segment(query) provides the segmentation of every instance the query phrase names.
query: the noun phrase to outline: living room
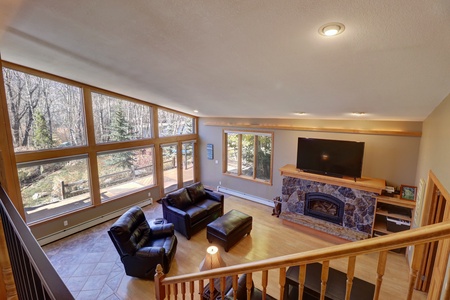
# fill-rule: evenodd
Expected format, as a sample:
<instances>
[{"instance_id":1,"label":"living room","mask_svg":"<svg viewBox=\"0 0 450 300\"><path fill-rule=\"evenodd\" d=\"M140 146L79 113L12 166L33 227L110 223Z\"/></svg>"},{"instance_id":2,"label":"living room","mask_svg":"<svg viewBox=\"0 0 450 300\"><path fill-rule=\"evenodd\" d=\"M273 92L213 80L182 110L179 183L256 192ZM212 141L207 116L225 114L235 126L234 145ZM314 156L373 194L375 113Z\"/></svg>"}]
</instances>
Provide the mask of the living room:
<instances>
[{"instance_id":1,"label":"living room","mask_svg":"<svg viewBox=\"0 0 450 300\"><path fill-rule=\"evenodd\" d=\"M357 49L358 42L346 46L341 44L333 49L351 53L340 64L327 59L330 69L325 66L318 68L313 81L307 75L315 73L311 67L306 75L293 72L288 66L289 62L274 59L274 64L283 66L296 75L288 78L277 68L271 68L266 56L253 60L247 51L244 56L254 68L249 71L238 68L235 77L250 87L257 78L261 79L259 89L270 84L271 90L267 98L255 89L246 90L223 83L220 75L226 68L227 63L217 67L216 56L223 53L225 62L240 61L233 53L233 43L223 41L226 50L207 57L198 65L185 67L193 71L191 76L205 83L203 92L195 91L191 94L191 104L187 105L183 97L188 95L187 81L182 83L170 82L147 92L143 86L159 81L158 76L146 78L142 86L135 83L142 79L129 70L136 57L147 55L148 46L136 41L137 49L121 56L123 66L112 74L106 71L111 61L100 63L100 54L94 51L86 44L83 50L66 44L62 36L53 40L44 36L37 37L12 21L16 12L19 17L34 15L39 19L38 11L24 5L22 12L20 5L11 9L2 24L1 53L4 60L40 70L140 99L153 99L161 105L198 117L198 170L199 178L206 186L268 205L282 192L282 177L278 169L288 164L295 164L298 137L308 137L366 142L362 176L384 179L390 185L398 188L402 185L418 186L427 180L431 170L446 190L450 190L450 141L450 107L448 61L442 53L448 49L448 39L441 33L426 51L412 54L408 52L409 40L399 46L399 50L371 77L365 77L377 63L363 64L368 58L351 49ZM270 180L264 182L227 174L224 170L225 145L223 136L227 130L243 132L262 132L273 135L273 142ZM182 68L173 61L197 61L191 58L185 60L181 50L173 52L180 55L160 60L171 72L161 73L161 77L169 78ZM327 72L341 76L348 65L350 74L359 66L364 66L359 74L327 87L319 83L322 79L327 83L334 82ZM438 20L445 23L448 5L441 3L435 13ZM207 77L194 70L202 65L216 66ZM172 86L163 100L152 93L167 86ZM317 94L300 93L302 89L288 90L301 85L310 86ZM262 8L254 3L255 7L239 7L251 15ZM37 235L44 236L57 226L50 223ZM135 65L136 72L142 75L153 66L153 60L141 70ZM266 67L274 77L260 78L258 74ZM146 192L133 197L129 204L148 197ZM198 3L191 8L207 14L208 9ZM327 101L316 107L311 104L325 98L332 99L333 106ZM325 47L312 49L306 57L312 60L314 52L322 52ZM103 83L98 79L88 79L91 73L110 80ZM395 58L403 63L398 69L389 67ZM372 114L367 108L379 101L377 112ZM388 98L384 92L396 90L396 84L403 94L393 93ZM314 41L324 46L314 26ZM202 39L198 43L208 49L217 40L213 37L208 47ZM117 84L118 74L128 74L124 82ZM362 81L377 82L377 87L363 86ZM230 107L237 107L236 114L222 113ZM339 115L331 115L328 107L339 108ZM427 31L423 30L420 45L426 44ZM233 42L243 41L251 35L239 35ZM226 98L224 90L214 91L225 86L232 91ZM152 193L156 199L161 194L159 185ZM356 111L367 111L365 116L349 115ZM206 54L196 46L197 59ZM284 115L275 110L274 106L285 107ZM415 23L415 19L402 20L406 25ZM352 33L352 25L346 24L347 33ZM278 97L289 98L289 102L281 102ZM126 11L131 20L135 11ZM181 15L182 10L176 10L175 19ZM247 24L243 16L237 24ZM8 157L2 147L3 162ZM279 8L287 15L288 6ZM213 147L212 159L206 152ZM58 230L65 229L58 219ZM349 93L338 94L339 87ZM442 23L429 21L437 28ZM251 38L252 42L260 46L259 40ZM55 33L42 27L41 32ZM118 209L120 205L111 205L111 210ZM214 11L227 8L208 7ZM254 102L247 104L247 97L252 98ZM66 10L53 3L57 10ZM199 113L193 112L192 107L200 109ZM294 116L293 111L306 113ZM264 28L265 21L256 22ZM195 34L189 33L191 39L197 38ZM416 226L420 226L420 220L414 220ZM308 64L301 65L296 65L297 70ZM345 103L346 98L351 98L351 103ZM421 61L418 65L413 64L414 60ZM318 112L321 105L324 114ZM242 106L236 105L235 97ZM214 23L208 18L206 24ZM414 65L410 70L404 66ZM202 93L204 98L196 100ZM289 51L282 54L294 55ZM115 39L103 38L109 42ZM206 26L201 32L207 33ZM95 53L91 58L87 53ZM355 8L356 2L349 6ZM23 46L32 43L32 47Z\"/></svg>"}]
</instances>

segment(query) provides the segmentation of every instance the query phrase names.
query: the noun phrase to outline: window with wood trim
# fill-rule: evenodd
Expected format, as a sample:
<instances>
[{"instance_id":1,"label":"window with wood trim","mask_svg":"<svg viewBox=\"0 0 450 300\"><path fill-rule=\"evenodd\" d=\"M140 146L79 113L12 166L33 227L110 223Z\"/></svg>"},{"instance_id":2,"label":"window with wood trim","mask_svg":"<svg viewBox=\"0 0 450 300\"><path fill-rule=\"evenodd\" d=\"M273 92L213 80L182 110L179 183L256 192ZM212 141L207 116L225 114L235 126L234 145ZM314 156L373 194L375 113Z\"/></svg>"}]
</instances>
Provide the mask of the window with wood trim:
<instances>
[{"instance_id":1,"label":"window with wood trim","mask_svg":"<svg viewBox=\"0 0 450 300\"><path fill-rule=\"evenodd\" d=\"M261 132L248 132L227 130L223 132L225 136L224 140L226 141L224 149L226 160L224 168L226 174L237 176L248 179L272 184L272 165L273 133Z\"/></svg>"},{"instance_id":2,"label":"window with wood trim","mask_svg":"<svg viewBox=\"0 0 450 300\"><path fill-rule=\"evenodd\" d=\"M179 144L185 169L183 175L187 182L192 182L197 162L193 158L193 146L199 137L195 135L196 117L185 114L179 114L168 109L157 109L161 113L164 132L162 139L154 136L154 130L159 127L153 115L155 105L77 82L10 63L3 63L2 73L7 97L0 98L7 101L1 105L8 108L8 122L13 144L7 146L15 149L15 163L13 169L17 171L18 177L13 184L21 189L17 205L24 211L26 222L31 226L65 215L83 213L88 208L101 205L110 200L120 200L135 201L135 194L147 190L158 188L157 178L164 173L154 145L159 145L170 136L169 141Z\"/></svg>"},{"instance_id":3,"label":"window with wood trim","mask_svg":"<svg viewBox=\"0 0 450 300\"><path fill-rule=\"evenodd\" d=\"M90 181L88 173L88 162L87 155L82 156L57 158L43 161L33 161L26 163L21 163L17 165L18 172L21 190L22 201L25 213L26 222L31 223L42 220L49 219L68 212L78 210L92 205L91 196Z\"/></svg>"},{"instance_id":4,"label":"window with wood trim","mask_svg":"<svg viewBox=\"0 0 450 300\"><path fill-rule=\"evenodd\" d=\"M96 143L118 142L122 141L143 139L152 137L152 133L151 129L152 119L151 114L152 110L150 106L137 103L97 93L92 93L92 101L94 121Z\"/></svg>"},{"instance_id":5,"label":"window with wood trim","mask_svg":"<svg viewBox=\"0 0 450 300\"><path fill-rule=\"evenodd\" d=\"M16 153L39 150L47 150L64 147L86 146L86 136L83 98L82 97L82 88L7 68L3 68L4 81L14 147Z\"/></svg>"},{"instance_id":6,"label":"window with wood trim","mask_svg":"<svg viewBox=\"0 0 450 300\"><path fill-rule=\"evenodd\" d=\"M158 121L159 137L164 137L184 135L191 134L195 133L195 118L187 116L162 109L158 109Z\"/></svg>"}]
</instances>

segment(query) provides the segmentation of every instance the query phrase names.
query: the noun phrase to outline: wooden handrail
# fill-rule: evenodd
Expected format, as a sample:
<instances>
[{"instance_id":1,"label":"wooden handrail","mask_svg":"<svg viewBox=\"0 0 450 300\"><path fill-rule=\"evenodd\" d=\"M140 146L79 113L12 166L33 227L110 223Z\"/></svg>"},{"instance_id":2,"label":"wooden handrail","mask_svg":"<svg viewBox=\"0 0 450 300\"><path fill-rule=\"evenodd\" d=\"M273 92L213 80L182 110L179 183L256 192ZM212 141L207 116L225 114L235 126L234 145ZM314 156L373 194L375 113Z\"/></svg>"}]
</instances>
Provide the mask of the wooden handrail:
<instances>
[{"instance_id":1,"label":"wooden handrail","mask_svg":"<svg viewBox=\"0 0 450 300\"><path fill-rule=\"evenodd\" d=\"M346 257L355 256L371 253L386 251L403 247L431 242L446 238L450 238L450 222L443 222L409 230L384 236L318 249L303 252L295 254L288 255L226 267L189 274L167 277L163 281L164 284L171 284L225 276L229 276L257 271L268 270L302 264L307 264Z\"/></svg>"},{"instance_id":2,"label":"wooden handrail","mask_svg":"<svg viewBox=\"0 0 450 300\"><path fill-rule=\"evenodd\" d=\"M378 262L377 279L375 293L378 295L384 273L387 251L413 245L419 245L416 249L412 264L412 268L410 276L410 281L414 281L417 276L417 266L419 266L421 257L420 253L423 252L423 245L427 243L450 238L450 222L443 222L388 235L314 250L257 261L226 267L194 273L169 277L159 274L155 278L155 285L161 284L161 288L155 288L158 290L170 290L169 286L186 282L192 283L196 281L200 282L199 286L202 286L201 282L206 281L210 282L212 278L220 278L242 274L248 274L275 269L280 269L280 288L284 290L284 283L281 275L282 271L291 266L302 266L299 278L304 277L305 265L318 262L322 263L341 258L349 258L348 286L351 290L351 281L353 278L354 260L356 256L372 253L380 253L380 257ZM412 282L410 282L410 291L407 299L411 299L412 295ZM327 276L323 272L322 276L326 283ZM327 263L323 266L327 269ZM281 294L279 299L283 299ZM165 299L164 297L160 298L155 299ZM263 287L265 283L263 279ZM378 296L373 298L378 299ZM164 285L166 289L162 288Z\"/></svg>"}]
</instances>

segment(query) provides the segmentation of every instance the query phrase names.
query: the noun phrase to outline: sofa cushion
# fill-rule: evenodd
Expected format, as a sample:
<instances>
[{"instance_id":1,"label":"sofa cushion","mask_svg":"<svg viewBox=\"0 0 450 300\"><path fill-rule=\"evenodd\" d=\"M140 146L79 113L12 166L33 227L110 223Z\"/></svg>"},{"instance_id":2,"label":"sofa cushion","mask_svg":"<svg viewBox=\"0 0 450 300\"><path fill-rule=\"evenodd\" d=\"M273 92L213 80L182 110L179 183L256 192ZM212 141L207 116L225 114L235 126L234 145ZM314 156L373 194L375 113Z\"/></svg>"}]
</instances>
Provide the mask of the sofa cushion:
<instances>
[{"instance_id":1,"label":"sofa cushion","mask_svg":"<svg viewBox=\"0 0 450 300\"><path fill-rule=\"evenodd\" d=\"M184 210L188 207L192 205L193 203L186 189L184 188L183 188L176 191L169 193L166 197L170 205L182 210Z\"/></svg>"},{"instance_id":2,"label":"sofa cushion","mask_svg":"<svg viewBox=\"0 0 450 300\"><path fill-rule=\"evenodd\" d=\"M207 195L203 185L201 182L197 182L187 187L186 188L194 204L202 200L206 199Z\"/></svg>"},{"instance_id":3,"label":"sofa cushion","mask_svg":"<svg viewBox=\"0 0 450 300\"><path fill-rule=\"evenodd\" d=\"M198 201L195 205L204 209L208 211L208 213L212 213L216 211L221 210L222 206L223 205L219 202L213 200L207 199L203 199L205 200Z\"/></svg>"},{"instance_id":4,"label":"sofa cushion","mask_svg":"<svg viewBox=\"0 0 450 300\"><path fill-rule=\"evenodd\" d=\"M206 217L208 216L208 212L207 209L197 206L193 205L184 210L189 215L191 224L194 224Z\"/></svg>"}]
</instances>

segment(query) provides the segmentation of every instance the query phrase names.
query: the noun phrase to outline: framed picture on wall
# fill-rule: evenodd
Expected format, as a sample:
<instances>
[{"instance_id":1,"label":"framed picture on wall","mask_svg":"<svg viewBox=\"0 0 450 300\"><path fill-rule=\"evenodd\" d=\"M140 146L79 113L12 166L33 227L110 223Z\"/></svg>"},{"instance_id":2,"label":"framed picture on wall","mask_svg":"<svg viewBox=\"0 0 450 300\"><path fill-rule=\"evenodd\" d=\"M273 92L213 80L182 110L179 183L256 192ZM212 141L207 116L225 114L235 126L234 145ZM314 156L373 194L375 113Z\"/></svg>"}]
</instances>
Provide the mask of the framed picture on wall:
<instances>
[{"instance_id":1,"label":"framed picture on wall","mask_svg":"<svg viewBox=\"0 0 450 300\"><path fill-rule=\"evenodd\" d=\"M415 186L401 185L400 190L400 198L403 199L415 201L417 192L417 187Z\"/></svg>"}]
</instances>

